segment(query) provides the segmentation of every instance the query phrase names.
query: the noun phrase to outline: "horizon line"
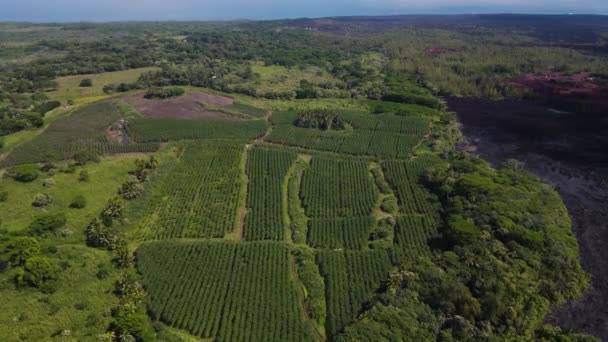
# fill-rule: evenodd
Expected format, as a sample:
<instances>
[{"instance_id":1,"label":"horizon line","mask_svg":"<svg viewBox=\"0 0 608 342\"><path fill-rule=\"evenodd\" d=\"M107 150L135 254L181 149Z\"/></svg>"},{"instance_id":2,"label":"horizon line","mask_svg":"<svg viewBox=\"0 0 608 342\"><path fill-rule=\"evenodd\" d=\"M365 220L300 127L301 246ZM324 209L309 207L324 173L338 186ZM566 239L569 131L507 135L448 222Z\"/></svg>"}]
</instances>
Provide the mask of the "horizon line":
<instances>
[{"instance_id":1,"label":"horizon line","mask_svg":"<svg viewBox=\"0 0 608 342\"><path fill-rule=\"evenodd\" d=\"M142 23L165 22L172 22L177 23L184 22L225 22L248 21L257 21L262 22L292 20L300 20L307 19L311 20L320 19L349 18L386 17L423 16L483 16L502 15L527 16L608 16L608 13L537 13L515 12L494 12L466 13L413 13L391 14L367 14L348 15L309 17L284 17L257 19L251 18L215 19L168 19L122 20L68 20L48 21L0 19L0 24L10 23L15 24L93 24L120 23Z\"/></svg>"}]
</instances>

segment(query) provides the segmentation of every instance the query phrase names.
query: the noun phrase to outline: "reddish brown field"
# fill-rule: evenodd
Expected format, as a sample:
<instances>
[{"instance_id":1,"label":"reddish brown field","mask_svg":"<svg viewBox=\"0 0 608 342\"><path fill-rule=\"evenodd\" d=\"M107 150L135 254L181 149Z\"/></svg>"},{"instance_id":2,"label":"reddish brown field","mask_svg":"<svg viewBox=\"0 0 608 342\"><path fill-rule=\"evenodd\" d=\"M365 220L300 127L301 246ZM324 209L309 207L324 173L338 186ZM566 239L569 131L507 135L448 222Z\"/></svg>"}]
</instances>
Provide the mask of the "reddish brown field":
<instances>
[{"instance_id":1,"label":"reddish brown field","mask_svg":"<svg viewBox=\"0 0 608 342\"><path fill-rule=\"evenodd\" d=\"M221 107L233 104L233 99L227 97L200 92L194 92L176 98L164 100L152 99L146 99L143 94L134 95L123 98L125 102L132 106L146 117L153 118L172 118L181 119L204 120L216 119L229 120L237 120L239 119L231 115L206 109L204 105L208 105L217 107Z\"/></svg>"}]
</instances>

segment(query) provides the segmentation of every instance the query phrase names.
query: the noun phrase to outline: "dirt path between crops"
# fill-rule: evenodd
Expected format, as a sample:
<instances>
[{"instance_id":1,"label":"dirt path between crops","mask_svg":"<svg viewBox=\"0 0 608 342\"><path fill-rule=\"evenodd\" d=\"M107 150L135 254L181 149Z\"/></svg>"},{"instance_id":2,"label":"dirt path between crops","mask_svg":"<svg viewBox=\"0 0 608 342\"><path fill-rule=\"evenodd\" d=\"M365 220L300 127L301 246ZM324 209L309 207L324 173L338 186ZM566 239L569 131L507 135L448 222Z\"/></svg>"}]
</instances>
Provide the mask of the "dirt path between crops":
<instances>
[{"instance_id":1,"label":"dirt path between crops","mask_svg":"<svg viewBox=\"0 0 608 342\"><path fill-rule=\"evenodd\" d=\"M608 342L608 283L608 152L608 115L599 116L588 113L570 113L521 101L506 100L496 102L478 99L449 99L450 109L457 112L466 140L463 148L482 157L496 166L506 159L513 158L525 162L528 169L558 190L573 220L573 230L579 244L582 267L592 276L591 286L583 298L554 309L545 320L568 331L588 333Z\"/></svg>"}]
</instances>

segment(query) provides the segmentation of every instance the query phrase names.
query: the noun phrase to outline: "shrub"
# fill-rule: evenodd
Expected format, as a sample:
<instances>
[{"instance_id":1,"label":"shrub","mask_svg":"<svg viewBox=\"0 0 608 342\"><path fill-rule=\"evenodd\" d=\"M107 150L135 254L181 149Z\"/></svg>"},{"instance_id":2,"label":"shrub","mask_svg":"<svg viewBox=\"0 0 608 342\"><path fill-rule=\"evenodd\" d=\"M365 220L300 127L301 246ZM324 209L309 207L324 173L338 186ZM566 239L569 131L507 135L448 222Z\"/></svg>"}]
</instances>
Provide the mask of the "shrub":
<instances>
[{"instance_id":1,"label":"shrub","mask_svg":"<svg viewBox=\"0 0 608 342\"><path fill-rule=\"evenodd\" d=\"M85 208L87 203L86 198L82 195L78 195L72 200L69 206L70 208L79 209Z\"/></svg>"},{"instance_id":2,"label":"shrub","mask_svg":"<svg viewBox=\"0 0 608 342\"><path fill-rule=\"evenodd\" d=\"M334 112L329 110L322 110L308 110L300 112L294 124L298 127L309 128L315 128L323 130L342 130L346 129L350 127L350 125Z\"/></svg>"},{"instance_id":3,"label":"shrub","mask_svg":"<svg viewBox=\"0 0 608 342\"><path fill-rule=\"evenodd\" d=\"M118 218L121 216L124 209L124 203L119 197L115 197L110 199L107 204L103 211L101 212L100 217L104 225L108 227L112 226L113 219Z\"/></svg>"},{"instance_id":4,"label":"shrub","mask_svg":"<svg viewBox=\"0 0 608 342\"><path fill-rule=\"evenodd\" d=\"M8 199L8 192L6 191L0 191L0 202L6 202Z\"/></svg>"},{"instance_id":5,"label":"shrub","mask_svg":"<svg viewBox=\"0 0 608 342\"><path fill-rule=\"evenodd\" d=\"M61 106L61 103L58 101L49 101L34 107L34 111L42 115L43 115Z\"/></svg>"},{"instance_id":6,"label":"shrub","mask_svg":"<svg viewBox=\"0 0 608 342\"><path fill-rule=\"evenodd\" d=\"M89 174L87 170L83 170L79 173L79 178L77 179L81 182L87 182L91 179L90 178Z\"/></svg>"},{"instance_id":7,"label":"shrub","mask_svg":"<svg viewBox=\"0 0 608 342\"><path fill-rule=\"evenodd\" d=\"M89 224L85 230L86 242L87 245L93 247L101 247L105 248L110 247L115 239L115 237L108 227L102 223L100 219L94 218Z\"/></svg>"},{"instance_id":8,"label":"shrub","mask_svg":"<svg viewBox=\"0 0 608 342\"><path fill-rule=\"evenodd\" d=\"M49 205L52 201L52 200L49 195L45 194L37 194L32 202L32 206L37 207L43 207Z\"/></svg>"},{"instance_id":9,"label":"shrub","mask_svg":"<svg viewBox=\"0 0 608 342\"><path fill-rule=\"evenodd\" d=\"M65 226L67 221L65 213L61 212L54 213L45 213L37 216L34 220L29 227L32 232L36 235L41 235L47 232L53 232Z\"/></svg>"},{"instance_id":10,"label":"shrub","mask_svg":"<svg viewBox=\"0 0 608 342\"><path fill-rule=\"evenodd\" d=\"M391 196L387 197L382 201L381 208L383 211L388 213L393 214L397 213L398 209L398 204L397 200L394 196Z\"/></svg>"},{"instance_id":11,"label":"shrub","mask_svg":"<svg viewBox=\"0 0 608 342\"><path fill-rule=\"evenodd\" d=\"M118 190L118 194L123 198L127 200L135 199L143 194L144 188L138 179L134 176L130 176L128 180L122 184Z\"/></svg>"},{"instance_id":12,"label":"shrub","mask_svg":"<svg viewBox=\"0 0 608 342\"><path fill-rule=\"evenodd\" d=\"M11 178L12 178L16 181L27 183L27 182L31 182L38 178L39 172L38 168L34 165L29 164L27 165L22 165L11 168L7 170L6 175Z\"/></svg>"},{"instance_id":13,"label":"shrub","mask_svg":"<svg viewBox=\"0 0 608 342\"><path fill-rule=\"evenodd\" d=\"M40 244L35 238L31 237L18 237L9 243L9 247L11 251L8 259L12 265L16 266L20 266L25 264L26 260L31 257L37 255L41 253Z\"/></svg>"},{"instance_id":14,"label":"shrub","mask_svg":"<svg viewBox=\"0 0 608 342\"><path fill-rule=\"evenodd\" d=\"M103 92L107 94L110 94L116 91L117 88L116 85L112 84L108 84L103 86Z\"/></svg>"},{"instance_id":15,"label":"shrub","mask_svg":"<svg viewBox=\"0 0 608 342\"><path fill-rule=\"evenodd\" d=\"M59 268L50 258L39 255L38 256L34 256L26 260L24 267L17 275L16 279L17 285L27 285L39 288L44 292L51 292L55 288L57 277L59 273Z\"/></svg>"},{"instance_id":16,"label":"shrub","mask_svg":"<svg viewBox=\"0 0 608 342\"><path fill-rule=\"evenodd\" d=\"M163 99L180 96L185 93L184 89L177 87L169 87L165 88L157 87L152 87L147 90L144 97L149 99L154 98L158 98Z\"/></svg>"},{"instance_id":17,"label":"shrub","mask_svg":"<svg viewBox=\"0 0 608 342\"><path fill-rule=\"evenodd\" d=\"M92 87L93 83L91 79L89 78L84 78L86 79L82 79L80 83L80 87Z\"/></svg>"},{"instance_id":18,"label":"shrub","mask_svg":"<svg viewBox=\"0 0 608 342\"><path fill-rule=\"evenodd\" d=\"M88 162L98 162L100 161L99 156L97 153L91 151L83 150L84 151L77 152L73 157L73 158L77 165L84 165Z\"/></svg>"},{"instance_id":19,"label":"shrub","mask_svg":"<svg viewBox=\"0 0 608 342\"><path fill-rule=\"evenodd\" d=\"M44 180L43 181L43 186L46 187L51 187L57 184L53 178L48 178Z\"/></svg>"}]
</instances>

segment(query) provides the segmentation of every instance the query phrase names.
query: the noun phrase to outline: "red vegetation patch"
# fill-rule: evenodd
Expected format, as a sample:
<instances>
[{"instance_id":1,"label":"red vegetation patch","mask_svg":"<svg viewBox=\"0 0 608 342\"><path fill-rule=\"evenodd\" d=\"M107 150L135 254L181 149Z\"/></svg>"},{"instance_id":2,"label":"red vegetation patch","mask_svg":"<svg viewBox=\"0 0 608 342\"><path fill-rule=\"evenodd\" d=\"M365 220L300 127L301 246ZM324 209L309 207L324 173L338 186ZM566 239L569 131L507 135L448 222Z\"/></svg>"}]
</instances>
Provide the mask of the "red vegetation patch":
<instances>
[{"instance_id":1,"label":"red vegetation patch","mask_svg":"<svg viewBox=\"0 0 608 342\"><path fill-rule=\"evenodd\" d=\"M455 51L454 50L438 47L436 47L426 48L425 52L431 55L439 55L451 52Z\"/></svg>"},{"instance_id":2,"label":"red vegetation patch","mask_svg":"<svg viewBox=\"0 0 608 342\"><path fill-rule=\"evenodd\" d=\"M512 81L511 84L520 88L527 88L541 92L550 92L555 94L566 95L587 94L592 95L601 90L600 86L594 83L594 78L588 73L580 73L569 75L557 72L546 72L542 73L528 74L526 76L520 79Z\"/></svg>"},{"instance_id":3,"label":"red vegetation patch","mask_svg":"<svg viewBox=\"0 0 608 342\"><path fill-rule=\"evenodd\" d=\"M212 119L236 120L239 119L231 115L207 109L205 105L220 107L227 106L233 104L233 99L227 97L200 92L196 92L170 99L162 100L144 98L144 94L133 95L123 98L125 102L132 106L146 117L155 118L167 118L207 120Z\"/></svg>"},{"instance_id":4,"label":"red vegetation patch","mask_svg":"<svg viewBox=\"0 0 608 342\"><path fill-rule=\"evenodd\" d=\"M605 81L592 76L591 74L582 72L570 75L558 72L544 72L540 73L528 74L524 77L510 82L514 87L529 89L542 96L548 101L566 105L571 108L579 108L583 106L586 112L595 113L601 113L608 110L608 87Z\"/></svg>"}]
</instances>

